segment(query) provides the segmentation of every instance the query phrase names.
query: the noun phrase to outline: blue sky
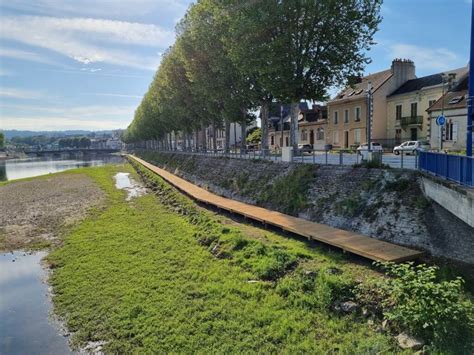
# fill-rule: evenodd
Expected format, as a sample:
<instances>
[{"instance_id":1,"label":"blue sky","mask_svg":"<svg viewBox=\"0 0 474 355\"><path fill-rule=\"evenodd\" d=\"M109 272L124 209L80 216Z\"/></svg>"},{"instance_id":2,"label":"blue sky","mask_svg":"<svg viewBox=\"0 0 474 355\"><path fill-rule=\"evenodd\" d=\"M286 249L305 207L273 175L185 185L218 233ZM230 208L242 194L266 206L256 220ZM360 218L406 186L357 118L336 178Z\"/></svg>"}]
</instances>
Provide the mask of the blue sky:
<instances>
[{"instance_id":1,"label":"blue sky","mask_svg":"<svg viewBox=\"0 0 474 355\"><path fill-rule=\"evenodd\" d=\"M184 14L191 1L184 0L10 0L0 2L0 129L56 130L71 129L89 129L93 130L125 128L133 118L133 113L151 81L160 60L160 55L174 40L174 26ZM385 0L382 11L383 21L376 36L376 44L370 52L373 61L365 71L371 73L389 68L392 58L409 58L415 61L417 77L463 66L468 63L470 24L470 0Z\"/></svg>"}]
</instances>

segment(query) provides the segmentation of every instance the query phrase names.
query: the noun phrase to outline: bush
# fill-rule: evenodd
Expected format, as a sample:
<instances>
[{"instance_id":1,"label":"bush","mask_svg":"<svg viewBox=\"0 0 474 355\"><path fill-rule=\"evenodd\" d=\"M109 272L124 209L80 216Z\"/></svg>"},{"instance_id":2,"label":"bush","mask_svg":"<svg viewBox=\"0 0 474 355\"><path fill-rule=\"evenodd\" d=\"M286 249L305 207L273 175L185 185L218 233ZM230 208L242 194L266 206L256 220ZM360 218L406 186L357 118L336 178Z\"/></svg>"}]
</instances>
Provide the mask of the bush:
<instances>
[{"instance_id":1,"label":"bush","mask_svg":"<svg viewBox=\"0 0 474 355\"><path fill-rule=\"evenodd\" d=\"M384 317L392 322L397 331L406 331L430 341L436 346L441 348L446 346L450 348L455 344L468 347L472 345L465 339L471 339L474 334L474 306L472 302L465 298L463 291L464 282L462 278L446 281L438 281L437 274L439 268L434 266L419 265L415 266L411 263L396 264L390 263L381 263L380 265L391 277L376 282L375 288L379 289L376 293L375 298L382 298L381 302ZM373 299L372 295L367 295L367 290L359 287L357 291L359 300Z\"/></svg>"}]
</instances>

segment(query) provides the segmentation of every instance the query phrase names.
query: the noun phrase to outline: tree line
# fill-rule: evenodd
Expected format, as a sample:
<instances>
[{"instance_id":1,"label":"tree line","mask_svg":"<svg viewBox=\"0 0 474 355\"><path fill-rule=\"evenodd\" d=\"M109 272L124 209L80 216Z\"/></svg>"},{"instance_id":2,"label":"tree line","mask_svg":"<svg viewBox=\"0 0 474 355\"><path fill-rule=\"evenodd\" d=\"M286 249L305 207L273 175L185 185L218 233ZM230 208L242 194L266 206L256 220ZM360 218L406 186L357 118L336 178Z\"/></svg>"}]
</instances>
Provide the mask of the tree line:
<instances>
[{"instance_id":1,"label":"tree line","mask_svg":"<svg viewBox=\"0 0 474 355\"><path fill-rule=\"evenodd\" d=\"M242 126L241 145L245 146L246 126L253 117L251 113L259 109L261 120L261 143L263 149L268 149L268 127L269 109L274 101L290 104L290 145L296 148L297 143L298 105L301 100L323 101L327 99L327 88L350 84L351 80L359 75L370 60L368 53L373 42L373 37L381 20L380 13L381 0L200 0L190 7L176 28L176 41L164 54L159 67L147 92L135 112L134 119L123 135L123 140L128 143L157 139L164 147L173 148L172 136L181 136L185 148L191 148L192 137L197 145L197 132L209 127L226 130L225 150L229 150L229 133L231 123L237 122ZM214 133L212 146L216 147L216 137Z\"/></svg>"}]
</instances>

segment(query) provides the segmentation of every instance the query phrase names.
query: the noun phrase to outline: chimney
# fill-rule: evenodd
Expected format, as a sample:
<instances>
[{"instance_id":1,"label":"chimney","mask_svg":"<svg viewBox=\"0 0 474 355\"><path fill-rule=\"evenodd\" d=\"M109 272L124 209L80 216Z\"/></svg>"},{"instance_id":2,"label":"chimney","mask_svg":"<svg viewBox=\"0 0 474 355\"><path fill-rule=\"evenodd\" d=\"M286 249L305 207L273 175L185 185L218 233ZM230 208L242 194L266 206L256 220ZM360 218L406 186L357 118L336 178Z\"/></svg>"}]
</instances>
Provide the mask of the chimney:
<instances>
[{"instance_id":1,"label":"chimney","mask_svg":"<svg viewBox=\"0 0 474 355\"><path fill-rule=\"evenodd\" d=\"M391 69L393 75L395 79L395 84L397 88L407 81L416 78L415 73L415 65L413 61L408 59L393 59Z\"/></svg>"}]
</instances>

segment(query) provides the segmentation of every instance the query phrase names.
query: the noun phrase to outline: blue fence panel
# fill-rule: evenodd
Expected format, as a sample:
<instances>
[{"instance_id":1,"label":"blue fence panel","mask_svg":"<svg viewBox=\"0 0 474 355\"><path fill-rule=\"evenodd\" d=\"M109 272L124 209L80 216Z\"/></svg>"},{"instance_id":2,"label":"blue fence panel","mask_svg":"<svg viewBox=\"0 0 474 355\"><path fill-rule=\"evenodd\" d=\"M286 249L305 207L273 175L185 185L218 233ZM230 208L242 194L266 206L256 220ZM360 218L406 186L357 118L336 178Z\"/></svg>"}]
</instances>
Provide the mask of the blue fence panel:
<instances>
[{"instance_id":1,"label":"blue fence panel","mask_svg":"<svg viewBox=\"0 0 474 355\"><path fill-rule=\"evenodd\" d=\"M429 172L445 179L457 182L464 185L474 186L474 159L470 157L458 155L453 155L440 153L426 152L421 151L419 154L419 169Z\"/></svg>"}]
</instances>

